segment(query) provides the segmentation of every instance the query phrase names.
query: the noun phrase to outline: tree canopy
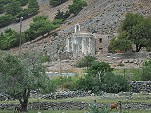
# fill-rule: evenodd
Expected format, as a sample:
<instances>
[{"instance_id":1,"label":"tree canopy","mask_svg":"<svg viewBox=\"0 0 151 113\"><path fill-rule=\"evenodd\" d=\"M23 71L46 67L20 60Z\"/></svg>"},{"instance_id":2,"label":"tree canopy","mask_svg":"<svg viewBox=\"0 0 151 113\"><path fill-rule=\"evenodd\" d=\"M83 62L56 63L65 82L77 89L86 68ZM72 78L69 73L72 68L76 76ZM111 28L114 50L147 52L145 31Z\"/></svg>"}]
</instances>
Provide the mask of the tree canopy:
<instances>
[{"instance_id":1,"label":"tree canopy","mask_svg":"<svg viewBox=\"0 0 151 113\"><path fill-rule=\"evenodd\" d=\"M86 73L83 79L82 77L77 83L78 84L77 87L81 90L87 91L90 90L95 93L100 93L98 92L103 91L113 93L117 93L121 91L127 91L129 87L128 85L128 81L121 75L116 75L112 73L112 69L113 70L108 63L102 62L94 61L90 67L86 70Z\"/></svg>"},{"instance_id":2,"label":"tree canopy","mask_svg":"<svg viewBox=\"0 0 151 113\"><path fill-rule=\"evenodd\" d=\"M117 37L112 39L109 46L109 51L114 52L126 52L132 50L132 42L129 40L125 38L127 34L125 32L121 32L119 36Z\"/></svg>"},{"instance_id":3,"label":"tree canopy","mask_svg":"<svg viewBox=\"0 0 151 113\"><path fill-rule=\"evenodd\" d=\"M37 0L29 0L28 8L30 9L34 9L38 10L39 8Z\"/></svg>"},{"instance_id":4,"label":"tree canopy","mask_svg":"<svg viewBox=\"0 0 151 113\"><path fill-rule=\"evenodd\" d=\"M14 17L16 15L22 10L20 2L15 0L11 0L13 1L9 1L11 2L7 4L6 7L6 13L9 14L13 15Z\"/></svg>"},{"instance_id":5,"label":"tree canopy","mask_svg":"<svg viewBox=\"0 0 151 113\"><path fill-rule=\"evenodd\" d=\"M11 48L11 47L15 47L18 46L19 42L19 34L16 32L10 29L8 29L3 32L5 33L1 33L0 36L0 49L3 50L7 50Z\"/></svg>"},{"instance_id":6,"label":"tree canopy","mask_svg":"<svg viewBox=\"0 0 151 113\"><path fill-rule=\"evenodd\" d=\"M8 25L14 21L15 20L14 16L10 15L2 15L4 16L0 16L0 28Z\"/></svg>"},{"instance_id":7,"label":"tree canopy","mask_svg":"<svg viewBox=\"0 0 151 113\"><path fill-rule=\"evenodd\" d=\"M0 13L4 13L4 14L3 16L0 16L0 28L8 25L14 22L20 22L20 18L23 17L23 21L24 20L33 16L37 14L39 9L38 3L37 0L0 0ZM25 5L29 6L25 8L21 7L23 6ZM5 13L3 12L7 12Z\"/></svg>"},{"instance_id":8,"label":"tree canopy","mask_svg":"<svg viewBox=\"0 0 151 113\"><path fill-rule=\"evenodd\" d=\"M33 17L33 22L34 23L30 24L30 28L29 29L25 31L25 40L28 41L32 40L39 36L41 36L47 33L48 33L53 30L57 28L58 26L59 28L60 23L59 23L60 21L55 20L52 22L49 21L47 16L38 16L34 18Z\"/></svg>"},{"instance_id":9,"label":"tree canopy","mask_svg":"<svg viewBox=\"0 0 151 113\"><path fill-rule=\"evenodd\" d=\"M40 55L33 54L33 53L21 55L20 57L9 54L5 52L0 51L0 83L1 81L0 88L0 92L5 93L6 93L19 100L21 105L22 111L27 111L28 98L29 98L31 90L42 89L44 88L46 81L47 83L48 78L45 73L45 69L40 59Z\"/></svg>"},{"instance_id":10,"label":"tree canopy","mask_svg":"<svg viewBox=\"0 0 151 113\"><path fill-rule=\"evenodd\" d=\"M70 13L78 14L83 8L83 6L84 8L87 4L85 0L73 0L73 4L69 5L69 7L68 8Z\"/></svg>"},{"instance_id":11,"label":"tree canopy","mask_svg":"<svg viewBox=\"0 0 151 113\"><path fill-rule=\"evenodd\" d=\"M131 50L129 49L133 49L133 51L138 52L143 48L141 47L147 47L151 46L150 44L151 40L151 19L148 17L144 17L141 15L129 13L125 16L127 17L122 21L121 26L119 30L119 36L112 40L110 44L110 46L109 48L113 50L111 51L115 52L117 49L122 51L125 52ZM133 47L134 46L136 47Z\"/></svg>"}]
</instances>

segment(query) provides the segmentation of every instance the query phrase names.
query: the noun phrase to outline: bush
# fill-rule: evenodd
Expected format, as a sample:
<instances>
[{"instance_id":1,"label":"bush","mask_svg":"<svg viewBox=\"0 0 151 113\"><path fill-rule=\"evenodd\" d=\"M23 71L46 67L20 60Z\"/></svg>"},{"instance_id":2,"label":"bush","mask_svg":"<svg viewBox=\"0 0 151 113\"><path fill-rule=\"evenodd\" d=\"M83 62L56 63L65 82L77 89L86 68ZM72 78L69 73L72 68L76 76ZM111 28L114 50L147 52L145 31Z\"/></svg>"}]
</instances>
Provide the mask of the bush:
<instances>
[{"instance_id":1,"label":"bush","mask_svg":"<svg viewBox=\"0 0 151 113\"><path fill-rule=\"evenodd\" d=\"M11 2L6 5L6 14L9 14L15 16L20 12L22 11L21 5L19 1L13 0Z\"/></svg>"},{"instance_id":2,"label":"bush","mask_svg":"<svg viewBox=\"0 0 151 113\"><path fill-rule=\"evenodd\" d=\"M68 0L50 0L50 5L52 5L54 7L59 5L67 1Z\"/></svg>"},{"instance_id":3,"label":"bush","mask_svg":"<svg viewBox=\"0 0 151 113\"><path fill-rule=\"evenodd\" d=\"M99 93L100 91L104 91L110 93L117 93L121 91L128 91L129 89L129 85L127 79L126 80L123 76L119 75L116 75L111 72L112 70L112 69L108 63L102 62L95 62L97 61L93 62L91 66L86 70L86 73L84 77L77 81L77 88L80 90L88 91L90 90L95 93Z\"/></svg>"},{"instance_id":4,"label":"bush","mask_svg":"<svg viewBox=\"0 0 151 113\"><path fill-rule=\"evenodd\" d=\"M4 7L3 4L0 4L0 14L4 13L5 9L4 11Z\"/></svg>"},{"instance_id":5,"label":"bush","mask_svg":"<svg viewBox=\"0 0 151 113\"><path fill-rule=\"evenodd\" d=\"M83 67L89 67L93 64L91 63L96 60L96 58L92 56L88 55L89 56L86 56L78 61L76 64L76 67L82 68Z\"/></svg>"},{"instance_id":6,"label":"bush","mask_svg":"<svg viewBox=\"0 0 151 113\"><path fill-rule=\"evenodd\" d=\"M20 17L23 17L23 21L24 20L33 16L37 14L38 13L36 9L23 9L22 12L19 12L16 17L16 22L20 22Z\"/></svg>"},{"instance_id":7,"label":"bush","mask_svg":"<svg viewBox=\"0 0 151 113\"><path fill-rule=\"evenodd\" d=\"M33 16L37 14L39 9L38 3L37 0L7 0L6 1L2 0L0 2L0 13L3 13L5 11L3 6L6 5L6 14L8 15L1 16L0 19L0 28L3 27L4 27L14 22L20 22L20 17L23 17L23 21L24 20ZM29 9L23 9L22 10L21 5L26 5L28 2L29 1L28 8Z\"/></svg>"},{"instance_id":8,"label":"bush","mask_svg":"<svg viewBox=\"0 0 151 113\"><path fill-rule=\"evenodd\" d=\"M22 4L20 5L23 6L27 5L27 4L29 0L16 0L18 1Z\"/></svg>"},{"instance_id":9,"label":"bush","mask_svg":"<svg viewBox=\"0 0 151 113\"><path fill-rule=\"evenodd\" d=\"M78 14L83 8L83 6L84 8L87 4L85 0L73 0L73 4L71 6L70 4L68 8L71 15L71 13Z\"/></svg>"},{"instance_id":10,"label":"bush","mask_svg":"<svg viewBox=\"0 0 151 113\"><path fill-rule=\"evenodd\" d=\"M92 76L89 76L85 75L84 78L79 79L77 82L77 86L76 86L78 90L87 91L93 91L91 92L96 93L100 91L101 90L100 87L100 83L99 79L96 78Z\"/></svg>"},{"instance_id":11,"label":"bush","mask_svg":"<svg viewBox=\"0 0 151 113\"><path fill-rule=\"evenodd\" d=\"M29 0L28 8L30 9L34 9L38 10L39 8L37 0Z\"/></svg>"},{"instance_id":12,"label":"bush","mask_svg":"<svg viewBox=\"0 0 151 113\"><path fill-rule=\"evenodd\" d=\"M50 61L50 57L48 55L44 55L41 57L41 61L44 63L45 62L49 62Z\"/></svg>"},{"instance_id":13,"label":"bush","mask_svg":"<svg viewBox=\"0 0 151 113\"><path fill-rule=\"evenodd\" d=\"M19 45L19 38L18 40L19 34L18 33L10 29L8 29L3 32L5 33L1 33L0 38L0 49L5 50L7 50L11 48L11 47L15 47Z\"/></svg>"},{"instance_id":14,"label":"bush","mask_svg":"<svg viewBox=\"0 0 151 113\"><path fill-rule=\"evenodd\" d=\"M57 10L58 11L54 19L56 19L63 20L63 21L69 17L70 15L69 11L67 11L64 13L63 11Z\"/></svg>"},{"instance_id":15,"label":"bush","mask_svg":"<svg viewBox=\"0 0 151 113\"><path fill-rule=\"evenodd\" d=\"M51 79L47 80L47 85L44 86L42 94L43 93L44 94L48 94L52 92L55 92L57 88L57 85L56 85L54 80L49 80Z\"/></svg>"},{"instance_id":16,"label":"bush","mask_svg":"<svg viewBox=\"0 0 151 113\"><path fill-rule=\"evenodd\" d=\"M52 80L56 87L56 91L57 89L68 90L77 90L76 85L77 87L76 83L77 84L78 77L74 76L75 77L67 77L59 76L61 77L57 77Z\"/></svg>"},{"instance_id":17,"label":"bush","mask_svg":"<svg viewBox=\"0 0 151 113\"><path fill-rule=\"evenodd\" d=\"M13 22L14 22L15 18L13 16L9 15L3 15L5 16L0 16L0 28L3 27L7 26L8 25Z\"/></svg>"},{"instance_id":18,"label":"bush","mask_svg":"<svg viewBox=\"0 0 151 113\"><path fill-rule=\"evenodd\" d=\"M142 70L141 76L141 80L148 81L150 81L151 79L151 60L145 62L143 67Z\"/></svg>"},{"instance_id":19,"label":"bush","mask_svg":"<svg viewBox=\"0 0 151 113\"><path fill-rule=\"evenodd\" d=\"M43 36L44 34L48 33L53 30L57 28L57 26L58 28L60 24L56 24L60 22L61 21L57 21L51 22L47 19L49 18L45 16L38 16L34 18L33 19L34 22L31 24L30 23L30 28L27 30L26 30L24 34L25 34L24 37L25 35L25 40L28 41L29 41L33 40L39 36Z\"/></svg>"},{"instance_id":20,"label":"bush","mask_svg":"<svg viewBox=\"0 0 151 113\"><path fill-rule=\"evenodd\" d=\"M121 75L116 75L112 73L109 73L104 76L104 82L103 80L102 84L101 88L102 87L101 89L106 92L111 93L118 93L122 91L126 92L127 90L128 92L129 88L128 80L126 79Z\"/></svg>"},{"instance_id":21,"label":"bush","mask_svg":"<svg viewBox=\"0 0 151 113\"><path fill-rule=\"evenodd\" d=\"M8 3L10 3L11 0L0 0L0 4L5 5Z\"/></svg>"},{"instance_id":22,"label":"bush","mask_svg":"<svg viewBox=\"0 0 151 113\"><path fill-rule=\"evenodd\" d=\"M109 73L109 72L113 71L113 70L109 64L110 63L102 62L94 61L94 63L93 61L91 65L86 71L86 73L90 76L100 77L99 78L99 79L103 78L103 77L105 73Z\"/></svg>"}]
</instances>

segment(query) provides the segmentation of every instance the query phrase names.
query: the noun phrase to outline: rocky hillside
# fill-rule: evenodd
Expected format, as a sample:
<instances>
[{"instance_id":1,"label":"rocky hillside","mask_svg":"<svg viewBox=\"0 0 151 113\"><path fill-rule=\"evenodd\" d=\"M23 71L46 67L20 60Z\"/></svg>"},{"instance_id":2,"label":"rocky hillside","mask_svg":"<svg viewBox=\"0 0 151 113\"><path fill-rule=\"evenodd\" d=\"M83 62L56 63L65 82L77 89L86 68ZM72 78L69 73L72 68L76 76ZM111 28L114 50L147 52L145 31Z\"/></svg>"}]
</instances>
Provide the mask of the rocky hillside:
<instances>
[{"instance_id":1,"label":"rocky hillside","mask_svg":"<svg viewBox=\"0 0 151 113\"><path fill-rule=\"evenodd\" d=\"M73 29L73 25L77 23L79 23L84 31L88 31L90 32L94 30L102 34L108 34L116 32L120 24L121 20L123 20L126 14L129 12L137 13L146 16L151 16L151 0L88 0L89 2L88 6L86 7L75 17L67 20L66 24L65 24L61 27L64 28L65 26L65 31L68 32L69 32Z\"/></svg>"},{"instance_id":2,"label":"rocky hillside","mask_svg":"<svg viewBox=\"0 0 151 113\"><path fill-rule=\"evenodd\" d=\"M81 30L84 31L91 32L94 30L101 34L111 34L117 32L118 26L119 28L120 23L124 18L127 13L130 12L137 13L141 14L145 16L151 16L151 0L88 0L88 6L83 9L77 16L67 19L65 23L61 26L61 28L60 32L70 33L74 31L74 26L77 22L78 23L81 25ZM57 38L53 38L50 36L43 39L42 40L32 43L28 43L23 45L23 49L25 50L34 49L42 51L46 51L52 54L56 53L57 50L56 49L58 44L66 38L63 36ZM72 0L69 0L69 1L53 9L49 10L46 4L43 4L43 9L40 14L45 14L49 16L51 20L51 18L55 15L55 12L58 8L66 10L68 5L72 3Z\"/></svg>"}]
</instances>

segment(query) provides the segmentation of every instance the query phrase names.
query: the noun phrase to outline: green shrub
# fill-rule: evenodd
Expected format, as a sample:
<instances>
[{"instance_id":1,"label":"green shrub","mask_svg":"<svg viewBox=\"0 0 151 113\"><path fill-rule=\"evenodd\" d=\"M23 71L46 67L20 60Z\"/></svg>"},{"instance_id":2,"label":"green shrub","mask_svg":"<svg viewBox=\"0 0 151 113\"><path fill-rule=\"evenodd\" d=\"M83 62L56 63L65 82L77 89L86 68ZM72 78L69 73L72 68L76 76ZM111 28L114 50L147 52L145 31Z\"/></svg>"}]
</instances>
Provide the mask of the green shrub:
<instances>
[{"instance_id":1,"label":"green shrub","mask_svg":"<svg viewBox=\"0 0 151 113\"><path fill-rule=\"evenodd\" d=\"M37 0L29 0L28 8L31 9L37 9L38 11L39 8Z\"/></svg>"},{"instance_id":2,"label":"green shrub","mask_svg":"<svg viewBox=\"0 0 151 113\"><path fill-rule=\"evenodd\" d=\"M77 84L78 77L74 76L75 77L67 77L63 76L65 77L61 76L53 79L52 80L56 87L56 91L57 89L68 90L77 90L76 85L77 87L76 83Z\"/></svg>"},{"instance_id":3,"label":"green shrub","mask_svg":"<svg viewBox=\"0 0 151 113\"><path fill-rule=\"evenodd\" d=\"M101 90L100 87L100 83L99 79L96 78L92 76L89 76L85 75L84 78L80 78L77 82L77 86L76 86L78 90L87 91L93 91L91 92L96 93L100 91Z\"/></svg>"},{"instance_id":4,"label":"green shrub","mask_svg":"<svg viewBox=\"0 0 151 113\"><path fill-rule=\"evenodd\" d=\"M50 57L48 55L44 55L41 57L41 61L44 62L49 62L50 61Z\"/></svg>"},{"instance_id":5,"label":"green shrub","mask_svg":"<svg viewBox=\"0 0 151 113\"><path fill-rule=\"evenodd\" d=\"M23 21L24 20L33 16L37 14L39 9L38 3L37 0L7 0L6 1L2 0L0 2L0 13L3 13L5 11L4 9L4 5L6 5L5 8L6 10L6 15L0 17L0 28L3 27L4 27L16 21L16 22L20 22L20 17L23 17ZM23 9L22 10L21 5L26 5L28 2L29 1L28 8L29 9Z\"/></svg>"},{"instance_id":6,"label":"green shrub","mask_svg":"<svg viewBox=\"0 0 151 113\"><path fill-rule=\"evenodd\" d=\"M104 107L100 109L94 104L92 105L91 105L88 113L110 113L110 111L106 108Z\"/></svg>"},{"instance_id":7,"label":"green shrub","mask_svg":"<svg viewBox=\"0 0 151 113\"><path fill-rule=\"evenodd\" d=\"M63 11L57 10L58 11L54 19L56 19L63 20L63 21L69 17L70 15L69 11L67 11L64 13Z\"/></svg>"},{"instance_id":8,"label":"green shrub","mask_svg":"<svg viewBox=\"0 0 151 113\"><path fill-rule=\"evenodd\" d=\"M121 91L128 91L129 89L129 85L127 79L122 76L123 75L116 75L112 73L112 69L113 70L108 63L102 62L95 62L97 61L93 62L91 66L86 70L86 73L84 77L77 81L77 87L79 90L83 90L88 91L90 90L95 93L99 93L100 91L104 91L110 93L117 93Z\"/></svg>"},{"instance_id":9,"label":"green shrub","mask_svg":"<svg viewBox=\"0 0 151 113\"><path fill-rule=\"evenodd\" d=\"M50 6L51 5L54 7L59 5L67 1L68 0L50 0L49 4L50 2Z\"/></svg>"},{"instance_id":10,"label":"green shrub","mask_svg":"<svg viewBox=\"0 0 151 113\"><path fill-rule=\"evenodd\" d=\"M13 22L14 22L15 18L11 15L3 15L5 16L0 16L0 28L3 27L7 26L8 25Z\"/></svg>"},{"instance_id":11,"label":"green shrub","mask_svg":"<svg viewBox=\"0 0 151 113\"><path fill-rule=\"evenodd\" d=\"M4 11L4 5L2 4L0 4L0 14L4 13L5 9Z\"/></svg>"},{"instance_id":12,"label":"green shrub","mask_svg":"<svg viewBox=\"0 0 151 113\"><path fill-rule=\"evenodd\" d=\"M26 41L30 41L35 39L36 38L40 36L44 36L43 35L50 32L60 26L59 22L60 23L59 19L58 21L54 20L54 22L50 22L48 19L48 17L44 16L38 16L34 18L33 19L34 22L30 24L30 28L26 30L24 34L25 34L24 36Z\"/></svg>"},{"instance_id":13,"label":"green shrub","mask_svg":"<svg viewBox=\"0 0 151 113\"><path fill-rule=\"evenodd\" d=\"M69 8L70 15L71 13L78 14L83 8L83 6L84 8L87 4L85 0L73 0L73 4L69 5L68 10Z\"/></svg>"},{"instance_id":14,"label":"green shrub","mask_svg":"<svg viewBox=\"0 0 151 113\"><path fill-rule=\"evenodd\" d=\"M50 92L55 92L57 88L57 86L54 80L49 80L51 79L47 80L47 85L44 86L43 91L42 93L47 94L52 93Z\"/></svg>"},{"instance_id":15,"label":"green shrub","mask_svg":"<svg viewBox=\"0 0 151 113\"><path fill-rule=\"evenodd\" d=\"M18 1L22 4L20 5L23 6L27 5L27 4L29 0L16 0Z\"/></svg>"},{"instance_id":16,"label":"green shrub","mask_svg":"<svg viewBox=\"0 0 151 113\"><path fill-rule=\"evenodd\" d=\"M93 64L91 63L96 60L96 58L92 56L88 55L89 56L85 56L85 57L80 59L76 64L76 67L82 68L83 67L89 67Z\"/></svg>"},{"instance_id":17,"label":"green shrub","mask_svg":"<svg viewBox=\"0 0 151 113\"><path fill-rule=\"evenodd\" d=\"M38 13L36 9L31 9L27 8L29 9L23 9L22 12L19 12L16 17L16 19L17 17L16 22L20 22L20 17L23 17L23 21L24 20L33 16L37 14Z\"/></svg>"},{"instance_id":18,"label":"green shrub","mask_svg":"<svg viewBox=\"0 0 151 113\"><path fill-rule=\"evenodd\" d=\"M0 0L0 4L5 5L11 1L12 0Z\"/></svg>"},{"instance_id":19,"label":"green shrub","mask_svg":"<svg viewBox=\"0 0 151 113\"><path fill-rule=\"evenodd\" d=\"M144 63L143 69L142 67L142 72L140 76L141 76L141 80L147 81L151 80L151 60L147 61Z\"/></svg>"},{"instance_id":20,"label":"green shrub","mask_svg":"<svg viewBox=\"0 0 151 113\"><path fill-rule=\"evenodd\" d=\"M18 40L19 34L18 33L10 29L8 29L3 32L5 33L1 33L0 38L0 49L5 50L7 50L11 48L11 47L15 47L19 45L19 38Z\"/></svg>"},{"instance_id":21,"label":"green shrub","mask_svg":"<svg viewBox=\"0 0 151 113\"><path fill-rule=\"evenodd\" d=\"M6 5L6 14L9 14L15 16L20 12L22 11L21 5L19 1L13 0L11 2Z\"/></svg>"},{"instance_id":22,"label":"green shrub","mask_svg":"<svg viewBox=\"0 0 151 113\"><path fill-rule=\"evenodd\" d=\"M122 91L126 92L127 90L128 92L129 88L128 80L126 79L121 75L116 75L112 73L108 73L110 74L106 74L104 77L104 80L103 80L101 88L102 87L101 89L106 92L111 93L118 93Z\"/></svg>"}]
</instances>

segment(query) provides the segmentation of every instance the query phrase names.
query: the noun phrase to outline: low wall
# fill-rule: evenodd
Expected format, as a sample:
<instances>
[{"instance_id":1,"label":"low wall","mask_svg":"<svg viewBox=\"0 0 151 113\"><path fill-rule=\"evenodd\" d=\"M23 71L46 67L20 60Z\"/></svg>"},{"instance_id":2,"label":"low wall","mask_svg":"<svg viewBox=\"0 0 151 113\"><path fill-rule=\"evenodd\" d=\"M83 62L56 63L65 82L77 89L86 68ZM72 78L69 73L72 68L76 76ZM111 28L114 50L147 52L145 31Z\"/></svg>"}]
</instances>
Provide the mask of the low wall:
<instances>
[{"instance_id":1,"label":"low wall","mask_svg":"<svg viewBox=\"0 0 151 113\"><path fill-rule=\"evenodd\" d=\"M146 92L150 93L151 91L151 81L134 81L130 82L130 85L132 92Z\"/></svg>"},{"instance_id":2,"label":"low wall","mask_svg":"<svg viewBox=\"0 0 151 113\"><path fill-rule=\"evenodd\" d=\"M37 109L44 110L87 110L89 108L90 104L91 106L95 104L97 106L100 108L105 107L109 108L110 106L110 104L106 104L100 103L99 104L95 103L77 102L72 102L73 101L69 102L38 102L30 103L28 106L29 111L30 109L39 110ZM134 103L130 102L132 103L122 103L122 109L132 109L147 110L151 110L151 104L149 103L140 103L142 102L136 103L138 102ZM0 104L0 109L13 110L14 110L15 106L19 106L19 104L7 104L3 103L5 104Z\"/></svg>"},{"instance_id":3,"label":"low wall","mask_svg":"<svg viewBox=\"0 0 151 113\"><path fill-rule=\"evenodd\" d=\"M44 95L43 94L41 98L46 99L61 99L68 98L81 97L91 96L92 95L91 92L77 91L64 91L60 92L57 92L49 94Z\"/></svg>"}]
</instances>

